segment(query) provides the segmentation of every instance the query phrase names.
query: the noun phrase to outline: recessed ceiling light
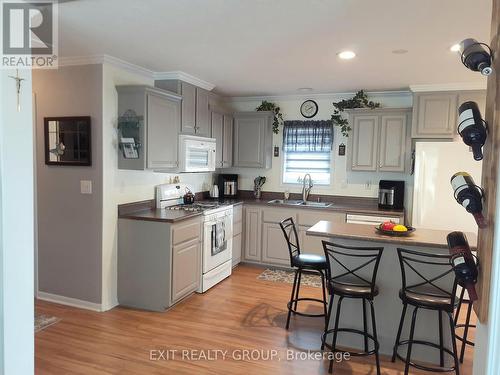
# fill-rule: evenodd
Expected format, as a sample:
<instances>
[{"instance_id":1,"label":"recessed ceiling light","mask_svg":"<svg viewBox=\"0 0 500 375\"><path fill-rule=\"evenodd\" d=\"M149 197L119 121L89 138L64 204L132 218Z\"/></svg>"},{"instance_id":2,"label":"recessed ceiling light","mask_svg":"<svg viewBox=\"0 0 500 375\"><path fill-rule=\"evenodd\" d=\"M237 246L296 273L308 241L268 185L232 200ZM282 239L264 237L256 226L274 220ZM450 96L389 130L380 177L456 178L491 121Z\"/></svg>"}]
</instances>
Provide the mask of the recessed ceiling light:
<instances>
[{"instance_id":1,"label":"recessed ceiling light","mask_svg":"<svg viewBox=\"0 0 500 375\"><path fill-rule=\"evenodd\" d=\"M338 57L346 60L354 58L357 55L352 51L342 51L338 53Z\"/></svg>"},{"instance_id":2,"label":"recessed ceiling light","mask_svg":"<svg viewBox=\"0 0 500 375\"><path fill-rule=\"evenodd\" d=\"M300 87L302 88L298 88L297 91L302 92L311 92L313 89L309 87Z\"/></svg>"},{"instance_id":3,"label":"recessed ceiling light","mask_svg":"<svg viewBox=\"0 0 500 375\"><path fill-rule=\"evenodd\" d=\"M391 51L393 52L391 53L396 54L404 54L408 53L408 50L404 49L396 49Z\"/></svg>"},{"instance_id":4,"label":"recessed ceiling light","mask_svg":"<svg viewBox=\"0 0 500 375\"><path fill-rule=\"evenodd\" d=\"M450 47L450 51L454 52L458 52L460 49L460 44L456 43L458 44L455 44Z\"/></svg>"}]
</instances>

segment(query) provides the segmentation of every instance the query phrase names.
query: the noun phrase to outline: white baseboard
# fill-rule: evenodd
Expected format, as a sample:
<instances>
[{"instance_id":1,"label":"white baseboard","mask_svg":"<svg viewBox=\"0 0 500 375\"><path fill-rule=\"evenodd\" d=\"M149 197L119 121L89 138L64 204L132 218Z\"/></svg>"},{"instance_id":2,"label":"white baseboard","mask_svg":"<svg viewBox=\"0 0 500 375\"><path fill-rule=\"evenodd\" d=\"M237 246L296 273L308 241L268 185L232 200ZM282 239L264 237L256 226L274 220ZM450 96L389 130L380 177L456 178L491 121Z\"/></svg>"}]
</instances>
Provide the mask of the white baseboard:
<instances>
[{"instance_id":1,"label":"white baseboard","mask_svg":"<svg viewBox=\"0 0 500 375\"><path fill-rule=\"evenodd\" d=\"M100 304L77 299L49 293L38 291L37 294L37 299L60 304L79 308L89 310L100 312L105 311Z\"/></svg>"}]
</instances>

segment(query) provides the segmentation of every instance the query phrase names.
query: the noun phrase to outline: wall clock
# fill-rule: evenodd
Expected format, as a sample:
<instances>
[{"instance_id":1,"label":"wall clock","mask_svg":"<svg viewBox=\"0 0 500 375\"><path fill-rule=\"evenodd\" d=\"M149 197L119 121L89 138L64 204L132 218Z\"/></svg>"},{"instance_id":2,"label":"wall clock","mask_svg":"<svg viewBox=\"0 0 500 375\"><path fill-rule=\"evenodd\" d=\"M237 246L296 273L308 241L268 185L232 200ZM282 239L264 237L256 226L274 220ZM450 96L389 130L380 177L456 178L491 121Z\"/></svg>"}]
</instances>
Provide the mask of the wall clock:
<instances>
[{"instance_id":1,"label":"wall clock","mask_svg":"<svg viewBox=\"0 0 500 375\"><path fill-rule=\"evenodd\" d=\"M317 114L318 110L318 105L315 101L311 100L307 100L302 103L302 104L300 108L300 111L303 117L307 118L311 118L315 116Z\"/></svg>"}]
</instances>

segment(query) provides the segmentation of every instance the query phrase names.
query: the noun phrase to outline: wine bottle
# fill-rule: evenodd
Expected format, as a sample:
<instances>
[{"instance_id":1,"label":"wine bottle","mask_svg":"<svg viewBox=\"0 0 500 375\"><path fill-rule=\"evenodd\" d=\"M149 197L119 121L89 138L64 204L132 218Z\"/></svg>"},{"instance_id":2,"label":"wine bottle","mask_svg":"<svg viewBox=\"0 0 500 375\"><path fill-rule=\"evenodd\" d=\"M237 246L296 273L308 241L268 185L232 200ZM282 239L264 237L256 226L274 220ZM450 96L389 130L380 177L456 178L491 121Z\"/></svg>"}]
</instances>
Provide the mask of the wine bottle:
<instances>
[{"instance_id":1,"label":"wine bottle","mask_svg":"<svg viewBox=\"0 0 500 375\"><path fill-rule=\"evenodd\" d=\"M471 251L465 235L463 232L456 231L448 234L447 240L449 251L452 256L451 259L451 263L459 285L467 289L471 301L477 300L477 294L474 286L477 281L478 274L478 270L475 259Z\"/></svg>"},{"instance_id":2,"label":"wine bottle","mask_svg":"<svg viewBox=\"0 0 500 375\"><path fill-rule=\"evenodd\" d=\"M470 174L463 172L456 172L451 179L451 184L454 191L454 195L457 202L465 208L467 212L472 214L477 224L480 228L484 228L486 225L486 221L482 213L483 206L482 203L483 194L482 189L475 184Z\"/></svg>"},{"instance_id":3,"label":"wine bottle","mask_svg":"<svg viewBox=\"0 0 500 375\"><path fill-rule=\"evenodd\" d=\"M468 68L473 71L477 71L486 76L492 73L491 62L491 57L490 52L486 50L483 46L484 44L480 43L474 39L470 38L462 41L459 46L459 51L461 58L463 64Z\"/></svg>"},{"instance_id":4,"label":"wine bottle","mask_svg":"<svg viewBox=\"0 0 500 375\"><path fill-rule=\"evenodd\" d=\"M468 101L461 104L458 110L459 118L458 132L462 138L465 144L472 148L474 159L478 161L483 159L482 147L485 143L487 135L486 123L482 118L477 103L472 101Z\"/></svg>"}]
</instances>

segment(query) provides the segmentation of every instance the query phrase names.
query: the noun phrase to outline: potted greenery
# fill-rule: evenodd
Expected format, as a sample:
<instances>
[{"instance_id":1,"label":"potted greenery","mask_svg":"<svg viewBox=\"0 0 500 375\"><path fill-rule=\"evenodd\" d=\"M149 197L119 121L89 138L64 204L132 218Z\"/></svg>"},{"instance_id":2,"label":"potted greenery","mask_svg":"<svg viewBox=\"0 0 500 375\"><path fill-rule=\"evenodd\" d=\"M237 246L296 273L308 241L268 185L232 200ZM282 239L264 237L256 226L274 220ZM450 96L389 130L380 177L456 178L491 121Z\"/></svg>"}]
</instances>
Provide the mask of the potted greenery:
<instances>
[{"instance_id":1,"label":"potted greenery","mask_svg":"<svg viewBox=\"0 0 500 375\"><path fill-rule=\"evenodd\" d=\"M374 109L380 107L380 103L378 103L368 100L366 93L362 90L357 92L353 98L337 102L333 102L334 112L331 118L333 125L339 127L341 131L342 135L348 137L350 129L352 129L349 125L348 120L342 117L342 113L345 109L366 108Z\"/></svg>"},{"instance_id":2,"label":"potted greenery","mask_svg":"<svg viewBox=\"0 0 500 375\"><path fill-rule=\"evenodd\" d=\"M265 101L262 101L261 105L256 108L257 111L271 111L274 113L273 128L272 127L273 133L278 134L279 132L279 125L283 123L283 116L281 112L279 107L274 103L270 102L263 100Z\"/></svg>"}]
</instances>

